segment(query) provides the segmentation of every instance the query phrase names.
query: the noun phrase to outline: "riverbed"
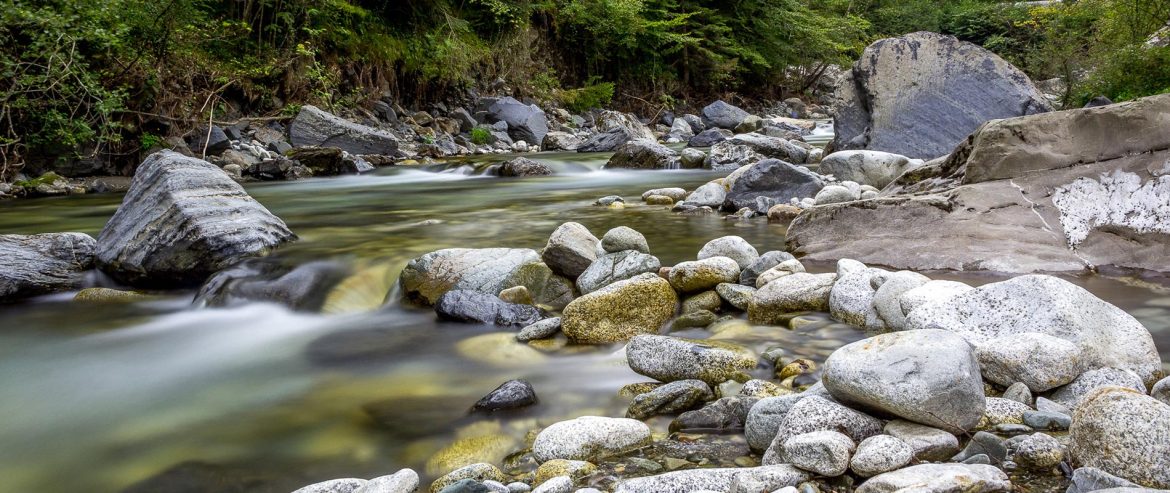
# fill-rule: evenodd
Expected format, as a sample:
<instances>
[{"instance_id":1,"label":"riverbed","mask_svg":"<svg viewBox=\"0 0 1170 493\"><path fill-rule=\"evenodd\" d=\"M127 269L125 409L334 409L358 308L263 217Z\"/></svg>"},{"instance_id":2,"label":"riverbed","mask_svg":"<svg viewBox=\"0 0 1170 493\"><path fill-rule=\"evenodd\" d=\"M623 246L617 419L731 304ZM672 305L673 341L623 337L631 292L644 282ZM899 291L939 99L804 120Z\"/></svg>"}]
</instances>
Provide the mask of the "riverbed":
<instances>
[{"instance_id":1,"label":"riverbed","mask_svg":"<svg viewBox=\"0 0 1170 493\"><path fill-rule=\"evenodd\" d=\"M273 257L290 264L327 260L351 263L366 276L345 286L324 314L297 313L276 305L256 303L204 310L192 306L193 291L177 292L129 305L73 303L71 292L0 308L0 491L197 491L192 485L247 484L247 491L286 492L311 482L338 477L374 477L408 466L433 480L436 454L459 438L490 435L519 450L528 431L558 420L589 414L621 416L629 402L616 394L623 385L647 380L625 366L618 347L579 347L552 345L524 351L496 351L499 329L437 322L432 312L398 304L394 291L397 274L409 259L433 250L452 247L511 247L540 249L558 224L576 220L598 236L622 224L642 232L664 266L691 259L705 242L724 235L740 235L762 252L783 249L785 226L762 219L735 220L721 214L683 215L638 200L645 189L676 186L692 189L721 175L699 170L602 171L607 154L545 153L528 156L552 166L556 176L509 180L467 173L468 165L501 158L497 155L444 166L385 168L369 175L250 185L246 189L301 237ZM0 202L0 233L83 232L96 236L121 201L120 195L106 194ZM796 328L751 326L734 320L713 337L735 340L758 350L780 346L787 359L802 357L820 363L835 348L866 336L862 331L829 320L826 314L809 314ZM1069 279L1136 316L1152 333L1165 361L1170 361L1170 286L1131 277L1080 276ZM529 379L541 402L522 412L496 416L468 415L470 405L508 378ZM927 273L977 284L1003 279L993 274ZM595 199L618 194L627 200L623 210L594 206ZM692 330L681 335L709 338L709 332ZM667 421L650 422L663 433Z\"/></svg>"}]
</instances>

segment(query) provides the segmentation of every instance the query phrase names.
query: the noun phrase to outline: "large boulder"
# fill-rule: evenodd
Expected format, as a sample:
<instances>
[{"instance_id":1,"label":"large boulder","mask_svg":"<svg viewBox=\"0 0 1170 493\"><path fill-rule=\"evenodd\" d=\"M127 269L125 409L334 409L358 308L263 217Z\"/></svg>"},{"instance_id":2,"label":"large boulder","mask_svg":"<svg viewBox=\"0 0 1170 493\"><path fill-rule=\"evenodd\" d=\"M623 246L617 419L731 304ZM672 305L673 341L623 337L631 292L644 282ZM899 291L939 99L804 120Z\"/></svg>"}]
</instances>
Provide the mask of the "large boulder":
<instances>
[{"instance_id":1,"label":"large boulder","mask_svg":"<svg viewBox=\"0 0 1170 493\"><path fill-rule=\"evenodd\" d=\"M81 233L52 233L32 235L0 235L0 304L30 297L81 288L84 281L84 272L93 266L96 241L88 235Z\"/></svg>"},{"instance_id":2,"label":"large boulder","mask_svg":"<svg viewBox=\"0 0 1170 493\"><path fill-rule=\"evenodd\" d=\"M881 433L883 423L878 419L845 406L829 398L813 395L798 401L786 412L777 429L776 433L762 458L762 463L766 465L783 463L785 459L783 451L785 443L792 437L816 431L837 431L847 436L856 443Z\"/></svg>"},{"instance_id":3,"label":"large boulder","mask_svg":"<svg viewBox=\"0 0 1170 493\"><path fill-rule=\"evenodd\" d=\"M1069 451L1075 461L1081 465L1098 469L1150 488L1170 489L1170 406L1134 390L1115 387L1104 387L1092 392L1077 409L1069 433L1070 440Z\"/></svg>"},{"instance_id":4,"label":"large boulder","mask_svg":"<svg viewBox=\"0 0 1170 493\"><path fill-rule=\"evenodd\" d=\"M994 344L995 338L1024 333L1038 333L1069 341L1079 347L1085 369L1115 367L1133 371L1147 384L1152 384L1162 370L1161 361L1150 334L1143 325L1126 312L1096 297L1086 290L1060 278L1042 275L1028 275L982 286L942 301L924 304L907 315L906 329L943 329L960 335L976 346ZM1053 369L1037 368L1029 371L1051 373ZM1068 353L1057 346L1053 350Z\"/></svg>"},{"instance_id":5,"label":"large boulder","mask_svg":"<svg viewBox=\"0 0 1170 493\"><path fill-rule=\"evenodd\" d=\"M97 238L96 261L99 268L120 282L143 287L180 287L197 285L213 273L250 257L262 256L279 246L296 238L281 219L271 213L221 170L208 162L169 151L161 151L150 156L140 165L121 204Z\"/></svg>"},{"instance_id":6,"label":"large boulder","mask_svg":"<svg viewBox=\"0 0 1170 493\"><path fill-rule=\"evenodd\" d=\"M804 163L808 160L809 150L783 138L769 136L758 133L746 133L736 135L724 142L733 145L745 146L766 158L773 158L792 163Z\"/></svg>"},{"instance_id":7,"label":"large boulder","mask_svg":"<svg viewBox=\"0 0 1170 493\"><path fill-rule=\"evenodd\" d=\"M606 344L623 341L640 334L655 334L674 314L678 300L674 290L667 281L654 274L641 274L630 279L619 281L575 299L565 307L562 316L562 331L572 341L584 344Z\"/></svg>"},{"instance_id":8,"label":"large boulder","mask_svg":"<svg viewBox=\"0 0 1170 493\"><path fill-rule=\"evenodd\" d=\"M582 294L588 294L613 283L647 273L657 273L661 266L659 259L651 255L631 250L618 251L620 252L606 254L595 261L578 277L576 285Z\"/></svg>"},{"instance_id":9,"label":"large boulder","mask_svg":"<svg viewBox=\"0 0 1170 493\"><path fill-rule=\"evenodd\" d=\"M920 464L875 476L863 483L856 489L856 493L890 493L903 492L930 493L1006 493L1012 490L1012 485L1006 473L991 465L979 464Z\"/></svg>"},{"instance_id":10,"label":"large boulder","mask_svg":"<svg viewBox=\"0 0 1170 493\"><path fill-rule=\"evenodd\" d=\"M597 458L617 454L651 444L651 429L645 424L634 419L585 416L570 420L554 423L537 434L532 447L533 454L539 463L557 459L580 460L586 461Z\"/></svg>"},{"instance_id":11,"label":"large boulder","mask_svg":"<svg viewBox=\"0 0 1170 493\"><path fill-rule=\"evenodd\" d=\"M1170 128L1170 95L1160 95L1119 104L989 121L946 157L903 175L872 200L814 207L797 217L787 232L788 249L813 261L851 258L901 269L989 270L1012 273L1081 271L1110 267L1165 271L1170 269L1170 190L1170 177L1163 168L1170 155L1170 134L1156 129Z\"/></svg>"},{"instance_id":12,"label":"large boulder","mask_svg":"<svg viewBox=\"0 0 1170 493\"><path fill-rule=\"evenodd\" d=\"M545 263L556 273L574 279L581 275L597 258L597 247L600 242L585 226L575 222L567 222L560 225L551 235L541 255Z\"/></svg>"},{"instance_id":13,"label":"large boulder","mask_svg":"<svg viewBox=\"0 0 1170 493\"><path fill-rule=\"evenodd\" d=\"M471 290L495 296L505 288L521 284L508 282L521 267L539 261L539 256L532 249L513 249L501 248L479 249L454 248L435 251L409 261L400 275L399 282L403 298L425 305L432 305L448 290Z\"/></svg>"},{"instance_id":14,"label":"large boulder","mask_svg":"<svg viewBox=\"0 0 1170 493\"><path fill-rule=\"evenodd\" d=\"M852 181L862 185L870 185L879 189L883 188L892 182L906 171L924 165L922 160L912 159L896 154L878 151L854 150L834 152L822 158L819 170L822 174L831 174L839 181Z\"/></svg>"},{"instance_id":15,"label":"large boulder","mask_svg":"<svg viewBox=\"0 0 1170 493\"><path fill-rule=\"evenodd\" d=\"M831 394L837 399L927 425L957 431L967 431L975 428L984 412L985 400L978 362L970 345L961 337L943 330L919 330L883 334L846 345L831 354L825 363L822 381Z\"/></svg>"},{"instance_id":16,"label":"large boulder","mask_svg":"<svg viewBox=\"0 0 1170 493\"><path fill-rule=\"evenodd\" d=\"M613 151L623 144L631 141L642 140L656 142L657 140L653 132L633 115L609 110L603 110L595 116L595 128L597 133L591 136L577 148L577 152L604 152Z\"/></svg>"},{"instance_id":17,"label":"large boulder","mask_svg":"<svg viewBox=\"0 0 1170 493\"><path fill-rule=\"evenodd\" d=\"M290 143L296 147L309 146L338 148L349 153L361 155L365 154L384 155L394 153L398 148L398 139L388 132L371 127L354 123L324 111L312 105L304 105L290 126L289 131Z\"/></svg>"},{"instance_id":18,"label":"large boulder","mask_svg":"<svg viewBox=\"0 0 1170 493\"><path fill-rule=\"evenodd\" d=\"M486 116L488 123L503 122L507 123L509 136L514 140L521 140L526 142L530 145L539 147L548 131L548 122L545 112L535 105L527 105L511 97L505 97L487 101Z\"/></svg>"},{"instance_id":19,"label":"large boulder","mask_svg":"<svg viewBox=\"0 0 1170 493\"><path fill-rule=\"evenodd\" d=\"M734 129L750 114L742 109L721 100L717 100L702 109L702 118L704 123L710 127L716 127L729 130Z\"/></svg>"},{"instance_id":20,"label":"large boulder","mask_svg":"<svg viewBox=\"0 0 1170 493\"><path fill-rule=\"evenodd\" d=\"M638 169L677 169L679 165L679 154L672 149L656 142L645 140L635 140L623 144L615 150L614 154L603 168L610 169L617 168Z\"/></svg>"},{"instance_id":21,"label":"large boulder","mask_svg":"<svg viewBox=\"0 0 1170 493\"><path fill-rule=\"evenodd\" d=\"M769 207L760 207L759 197L770 199L775 203L787 203L794 198L799 199L815 196L824 185L822 177L804 167L795 165L776 159L765 159L750 166L731 185L725 200L724 207L734 211L746 207L756 212L765 213Z\"/></svg>"},{"instance_id":22,"label":"large boulder","mask_svg":"<svg viewBox=\"0 0 1170 493\"><path fill-rule=\"evenodd\" d=\"M665 382L694 379L703 381L711 385L717 385L753 369L757 366L756 355L747 348L723 341L699 340L656 335L639 335L632 338L625 349L630 368L637 373Z\"/></svg>"},{"instance_id":23,"label":"large boulder","mask_svg":"<svg viewBox=\"0 0 1170 493\"><path fill-rule=\"evenodd\" d=\"M891 152L913 158L928 159L944 155L985 121L1051 111L1045 98L1024 73L988 50L952 37L928 32L918 32L895 38L882 39L867 47L852 69L851 85L844 87L843 105L835 109L837 120L834 148L838 150L865 149Z\"/></svg>"}]
</instances>

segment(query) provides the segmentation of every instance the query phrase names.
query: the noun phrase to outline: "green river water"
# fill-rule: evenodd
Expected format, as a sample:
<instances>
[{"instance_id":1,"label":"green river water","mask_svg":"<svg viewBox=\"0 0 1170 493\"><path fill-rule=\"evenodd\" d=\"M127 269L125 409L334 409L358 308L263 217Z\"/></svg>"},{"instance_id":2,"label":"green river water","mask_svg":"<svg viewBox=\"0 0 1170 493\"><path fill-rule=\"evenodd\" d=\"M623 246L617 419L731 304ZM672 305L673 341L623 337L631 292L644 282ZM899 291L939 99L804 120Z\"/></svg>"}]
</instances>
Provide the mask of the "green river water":
<instances>
[{"instance_id":1,"label":"green river water","mask_svg":"<svg viewBox=\"0 0 1170 493\"><path fill-rule=\"evenodd\" d=\"M193 309L192 292L172 293L154 300L122 305L74 303L71 292L0 308L0 491L238 491L225 485L246 484L240 491L286 492L308 483L336 477L373 477L411 466L428 480L459 458L448 446L463 438L498 463L506 452L521 448L526 432L562 419L587 414L621 416L628 401L616 395L621 385L647 380L627 369L616 347L531 349L492 328L439 323L431 312L392 304L375 311L356 310L382 299L409 258L446 247L540 247L561 222L579 221L600 237L607 229L624 224L643 233L664 266L691 259L709 239L734 233L764 251L784 248L784 226L761 219L730 221L720 215L688 216L640 203L642 190L668 186L695 187L720 175L702 171L600 171L608 156L567 153L534 155L555 168L556 177L503 179L402 168L386 168L371 175L248 186L252 194L302 238L275 256L291 264L326 259L354 262L370 273L343 305L354 313L307 314L259 303L220 309ZM122 200L117 194L0 202L0 234L81 231L95 236ZM732 323L714 337L736 340L758 350L780 345L787 355L821 362L832 350L865 334L813 313L797 330ZM1072 280L1130 312L1152 331L1165 360L1170 361L1170 291L1165 286L1129 279L1088 276ZM498 416L468 416L467 409L482 396L511 377L529 379L542 401L524 412ZM623 194L629 206L619 211L591 205L595 198ZM995 275L929 273L976 284L998 280ZM655 419L651 426L664 433L667 420ZM709 337L710 333L694 330L683 335Z\"/></svg>"}]
</instances>

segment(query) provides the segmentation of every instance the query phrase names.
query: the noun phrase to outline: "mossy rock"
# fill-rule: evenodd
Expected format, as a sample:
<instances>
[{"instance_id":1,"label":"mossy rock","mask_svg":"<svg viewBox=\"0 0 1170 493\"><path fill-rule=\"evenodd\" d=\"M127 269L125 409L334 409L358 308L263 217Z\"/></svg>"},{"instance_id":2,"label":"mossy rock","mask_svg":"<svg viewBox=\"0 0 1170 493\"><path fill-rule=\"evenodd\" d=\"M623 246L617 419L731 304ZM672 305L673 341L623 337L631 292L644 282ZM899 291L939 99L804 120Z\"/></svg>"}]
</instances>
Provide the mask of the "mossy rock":
<instances>
[{"instance_id":1,"label":"mossy rock","mask_svg":"<svg viewBox=\"0 0 1170 493\"><path fill-rule=\"evenodd\" d=\"M107 288L86 288L78 292L74 297L74 301L98 303L130 303L147 300L155 299L155 297L150 295L135 291L126 291Z\"/></svg>"},{"instance_id":2,"label":"mossy rock","mask_svg":"<svg viewBox=\"0 0 1170 493\"><path fill-rule=\"evenodd\" d=\"M535 472L535 476L533 482L533 486L538 486L551 479L560 476L567 476L576 481L596 471L597 467L590 462L586 461L559 459L553 459L541 464Z\"/></svg>"},{"instance_id":3,"label":"mossy rock","mask_svg":"<svg viewBox=\"0 0 1170 493\"><path fill-rule=\"evenodd\" d=\"M440 450L427 461L425 469L427 474L431 476L439 476L473 464L482 463L499 463L519 445L515 439L501 434L490 434L460 439Z\"/></svg>"},{"instance_id":4,"label":"mossy rock","mask_svg":"<svg viewBox=\"0 0 1170 493\"><path fill-rule=\"evenodd\" d=\"M678 301L676 293L667 281L654 274L643 274L630 279L620 281L578 298L565 307L562 317L562 331L573 342L583 344L606 344L625 341L638 334L657 334L660 329L674 314Z\"/></svg>"}]
</instances>

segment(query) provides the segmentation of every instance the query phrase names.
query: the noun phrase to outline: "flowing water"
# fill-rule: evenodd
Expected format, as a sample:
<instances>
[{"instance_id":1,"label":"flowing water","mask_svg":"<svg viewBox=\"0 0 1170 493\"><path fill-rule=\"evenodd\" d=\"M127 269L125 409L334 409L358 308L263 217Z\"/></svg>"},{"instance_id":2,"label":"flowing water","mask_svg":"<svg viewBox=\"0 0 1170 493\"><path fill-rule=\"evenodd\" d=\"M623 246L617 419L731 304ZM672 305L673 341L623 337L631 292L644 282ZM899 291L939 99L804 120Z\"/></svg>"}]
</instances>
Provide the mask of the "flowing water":
<instances>
[{"instance_id":1,"label":"flowing water","mask_svg":"<svg viewBox=\"0 0 1170 493\"><path fill-rule=\"evenodd\" d=\"M289 491L310 482L337 477L372 477L410 466L430 479L460 461L459 450L447 446L461 439L495 463L522 446L526 432L557 420L585 414L622 415L628 402L616 395L620 386L646 380L626 368L618 347L580 348L553 343L536 349L515 343L497 329L437 322L432 312L393 303L374 311L347 310L363 305L352 301L329 314L297 313L277 305L258 303L215 309L193 309L190 291L129 304L73 303L71 292L0 308L0 491ZM458 165L437 169L388 168L371 175L248 186L249 191L302 238L274 255L290 265L325 259L352 263L367 274L351 298L379 303L408 259L444 247L541 247L555 227L566 221L579 221L598 235L623 224L642 232L665 266L692 258L706 240L731 234L742 236L762 251L784 248L784 227L762 219L734 221L718 215L686 216L642 204L637 198L646 189L678 185L690 189L719 176L705 171L600 171L608 156L567 153L534 156L555 168L556 177L502 179L462 174ZM120 195L94 195L0 203L0 233L82 231L95 236L119 204ZM723 323L714 337L738 341L759 350L780 346L787 358L804 357L820 362L839 345L865 337L861 332L812 313L797 328L753 327L741 321ZM1151 330L1166 360L1170 349L1170 291L1165 286L1129 279L1088 276L1071 279L1132 313ZM528 378L542 401L523 412L490 416L467 414L474 401L510 378ZM628 198L625 210L592 206L593 200L612 193ZM978 284L999 279L992 275L937 275ZM682 335L712 337L708 332L693 330ZM667 420L651 421L662 432Z\"/></svg>"}]
</instances>

